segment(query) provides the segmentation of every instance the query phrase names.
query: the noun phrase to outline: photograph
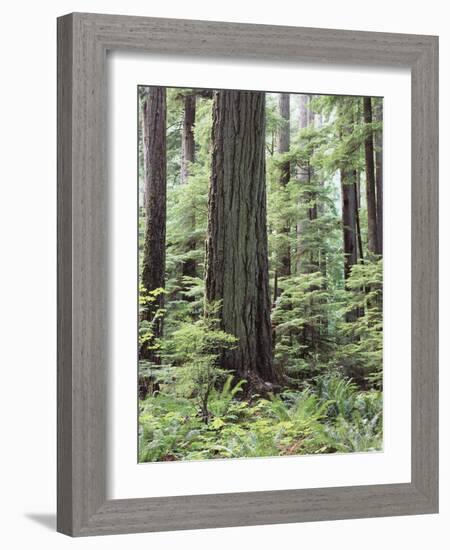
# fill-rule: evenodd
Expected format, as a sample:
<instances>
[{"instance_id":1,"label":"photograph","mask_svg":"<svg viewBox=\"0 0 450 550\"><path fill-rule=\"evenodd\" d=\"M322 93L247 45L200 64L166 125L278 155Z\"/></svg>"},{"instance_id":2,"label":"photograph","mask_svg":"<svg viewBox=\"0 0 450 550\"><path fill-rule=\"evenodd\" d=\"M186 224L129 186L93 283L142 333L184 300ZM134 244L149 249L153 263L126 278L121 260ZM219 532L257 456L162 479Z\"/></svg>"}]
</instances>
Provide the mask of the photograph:
<instances>
[{"instance_id":1,"label":"photograph","mask_svg":"<svg viewBox=\"0 0 450 550\"><path fill-rule=\"evenodd\" d=\"M383 265L382 98L233 90L193 89L138 85L139 239L139 339L138 344L139 462L216 459L378 451L383 450L383 332L382 311Z\"/></svg>"},{"instance_id":2,"label":"photograph","mask_svg":"<svg viewBox=\"0 0 450 550\"><path fill-rule=\"evenodd\" d=\"M446 345L450 291L444 277L450 262L450 217L446 212L450 199L445 152L449 151L450 29L445 2L437 2L401 4L383 0L365 6L356 0L309 2L114 2L10 2L4 5L2 77L3 182L1 300L2 324L2 537L5 549L86 550L143 550L266 550L300 545L317 550L387 550L400 540L405 550L442 549L450 526L450 448L449 351Z\"/></svg>"}]
</instances>

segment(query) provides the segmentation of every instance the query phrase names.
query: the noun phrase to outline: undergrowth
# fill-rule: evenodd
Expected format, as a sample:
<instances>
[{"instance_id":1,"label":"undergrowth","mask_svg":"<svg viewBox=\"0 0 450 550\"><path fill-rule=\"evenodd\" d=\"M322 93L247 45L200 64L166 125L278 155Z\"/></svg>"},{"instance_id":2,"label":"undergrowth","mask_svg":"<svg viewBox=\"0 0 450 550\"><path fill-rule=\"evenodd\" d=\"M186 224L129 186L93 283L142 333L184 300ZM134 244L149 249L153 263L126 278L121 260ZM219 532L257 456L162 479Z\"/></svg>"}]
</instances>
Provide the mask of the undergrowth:
<instances>
[{"instance_id":1,"label":"undergrowth","mask_svg":"<svg viewBox=\"0 0 450 550\"><path fill-rule=\"evenodd\" d=\"M382 400L381 391L373 390L362 392L350 381L339 375L325 375L317 378L314 383L300 391L287 391L280 394L246 399L242 397L242 381L237 385L232 385L232 377L228 376L221 389L212 389L209 396L207 420L197 400L191 398L169 393L157 393L141 401L139 421L140 425L140 462L250 457L261 457L342 452L357 452L382 450Z\"/></svg>"}]
</instances>

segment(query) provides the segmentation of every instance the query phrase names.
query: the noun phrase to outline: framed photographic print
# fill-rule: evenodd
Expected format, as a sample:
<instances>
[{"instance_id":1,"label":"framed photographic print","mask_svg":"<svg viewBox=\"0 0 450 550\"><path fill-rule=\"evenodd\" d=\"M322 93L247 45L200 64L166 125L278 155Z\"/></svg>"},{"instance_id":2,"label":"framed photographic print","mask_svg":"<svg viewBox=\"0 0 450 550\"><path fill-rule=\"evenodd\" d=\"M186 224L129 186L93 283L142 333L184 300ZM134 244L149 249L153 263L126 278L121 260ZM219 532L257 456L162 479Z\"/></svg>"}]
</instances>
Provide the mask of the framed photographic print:
<instances>
[{"instance_id":1,"label":"framed photographic print","mask_svg":"<svg viewBox=\"0 0 450 550\"><path fill-rule=\"evenodd\" d=\"M437 296L438 41L437 37L71 13L58 20L58 531L75 536L431 513L438 511Z\"/></svg>"}]
</instances>

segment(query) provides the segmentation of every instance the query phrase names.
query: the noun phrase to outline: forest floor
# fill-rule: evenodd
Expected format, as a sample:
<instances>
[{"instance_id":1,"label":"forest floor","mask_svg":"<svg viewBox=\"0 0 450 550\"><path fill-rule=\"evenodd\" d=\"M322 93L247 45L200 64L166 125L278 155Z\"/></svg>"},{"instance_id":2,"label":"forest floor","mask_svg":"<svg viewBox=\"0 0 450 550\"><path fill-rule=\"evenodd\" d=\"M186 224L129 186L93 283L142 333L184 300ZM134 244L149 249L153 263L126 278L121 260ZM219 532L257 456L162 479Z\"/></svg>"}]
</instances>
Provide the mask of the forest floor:
<instances>
[{"instance_id":1,"label":"forest floor","mask_svg":"<svg viewBox=\"0 0 450 550\"><path fill-rule=\"evenodd\" d=\"M230 378L220 390L213 390L209 399L207 417L201 414L198 402L194 397L181 397L167 391L162 386L161 391L140 401L139 424L140 428L139 457L140 462L209 459L218 458L265 457L276 456L374 451L382 450L382 393L375 390L361 391L349 380L335 375L324 379L315 387L309 387L301 391L291 390L265 398L258 397L248 400L242 397L241 387L232 387Z\"/></svg>"}]
</instances>

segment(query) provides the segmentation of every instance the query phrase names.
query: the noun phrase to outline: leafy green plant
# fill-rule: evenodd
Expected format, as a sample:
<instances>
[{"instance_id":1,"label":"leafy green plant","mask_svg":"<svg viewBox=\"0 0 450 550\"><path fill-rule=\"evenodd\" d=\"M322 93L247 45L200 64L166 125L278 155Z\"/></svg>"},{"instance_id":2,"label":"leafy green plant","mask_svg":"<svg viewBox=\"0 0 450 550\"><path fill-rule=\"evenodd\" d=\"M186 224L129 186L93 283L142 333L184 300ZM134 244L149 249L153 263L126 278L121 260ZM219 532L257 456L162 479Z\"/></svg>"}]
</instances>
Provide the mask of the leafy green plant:
<instances>
[{"instance_id":1,"label":"leafy green plant","mask_svg":"<svg viewBox=\"0 0 450 550\"><path fill-rule=\"evenodd\" d=\"M246 383L246 380L241 380L233 386L234 375L228 375L225 380L225 381L220 389L213 387L210 394L210 403L209 407L212 414L216 417L222 417L229 413L232 402L239 394L243 392L243 388Z\"/></svg>"},{"instance_id":2,"label":"leafy green plant","mask_svg":"<svg viewBox=\"0 0 450 550\"><path fill-rule=\"evenodd\" d=\"M336 350L336 361L341 363L346 369L347 373L360 381L366 380L370 386L380 388L382 380L382 352L383 348L382 291L383 264L381 259L364 262L353 266L347 285L348 289L345 303L342 308L342 319L340 327L343 338L343 345ZM350 320L346 320L346 314L357 311L363 312Z\"/></svg>"},{"instance_id":3,"label":"leafy green plant","mask_svg":"<svg viewBox=\"0 0 450 550\"><path fill-rule=\"evenodd\" d=\"M335 418L340 415L344 418L349 419L355 407L357 395L356 391L357 387L352 381L338 374L333 374L326 376L318 376L315 380L315 389L321 401L328 403L327 414L328 418Z\"/></svg>"},{"instance_id":4,"label":"leafy green plant","mask_svg":"<svg viewBox=\"0 0 450 550\"><path fill-rule=\"evenodd\" d=\"M171 336L169 359L170 357L181 366L176 369L175 380L178 391L185 395L194 397L200 409L200 413L204 422L208 423L211 416L209 409L209 401L213 390L220 380L225 377L226 372L218 367L218 358L223 351L232 347L236 340L235 337L217 328L217 321L213 315L217 311L218 305L210 306L209 313L194 323L183 323Z\"/></svg>"},{"instance_id":5,"label":"leafy green plant","mask_svg":"<svg viewBox=\"0 0 450 550\"><path fill-rule=\"evenodd\" d=\"M275 357L278 362L284 365L288 373L294 377L311 377L327 360L333 349L333 341L330 336L330 324L336 323L337 309L327 288L324 276L319 272L301 274L295 277L290 277L280 281L281 295L277 300L272 314L272 318L276 333Z\"/></svg>"},{"instance_id":6,"label":"leafy green plant","mask_svg":"<svg viewBox=\"0 0 450 550\"><path fill-rule=\"evenodd\" d=\"M143 345L148 349L159 350L161 346L159 339L154 338L154 332L153 327L158 320L164 317L165 312L165 308L157 308L150 320L142 319L139 324L139 345L142 349ZM157 288L151 291L147 291L140 283L139 292L139 310L140 314L148 309L157 302L159 296L166 293L165 289L161 288Z\"/></svg>"}]
</instances>

